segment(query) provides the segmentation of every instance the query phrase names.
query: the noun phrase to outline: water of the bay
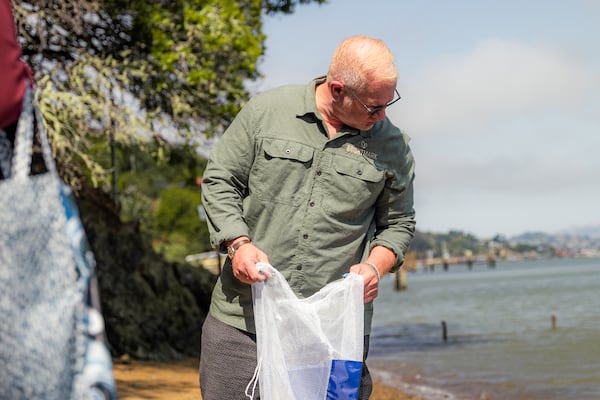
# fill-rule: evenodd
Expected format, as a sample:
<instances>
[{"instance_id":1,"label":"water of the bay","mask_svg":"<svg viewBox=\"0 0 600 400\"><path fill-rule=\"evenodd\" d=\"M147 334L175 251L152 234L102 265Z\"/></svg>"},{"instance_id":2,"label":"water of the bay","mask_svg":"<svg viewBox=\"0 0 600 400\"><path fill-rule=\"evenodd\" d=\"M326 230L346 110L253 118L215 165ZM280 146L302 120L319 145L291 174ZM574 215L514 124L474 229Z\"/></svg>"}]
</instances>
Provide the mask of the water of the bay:
<instances>
[{"instance_id":1,"label":"water of the bay","mask_svg":"<svg viewBox=\"0 0 600 400\"><path fill-rule=\"evenodd\" d=\"M600 399L600 258L558 258L513 262L499 262L494 269L484 264L474 265L471 270L465 265L451 265L447 272L439 265L434 272L423 270L407 274L407 290L395 292L392 277L382 279L379 296L376 301L369 362L377 377L387 383L432 399L508 399L583 400ZM446 326L447 338L443 339L443 322Z\"/></svg>"}]
</instances>

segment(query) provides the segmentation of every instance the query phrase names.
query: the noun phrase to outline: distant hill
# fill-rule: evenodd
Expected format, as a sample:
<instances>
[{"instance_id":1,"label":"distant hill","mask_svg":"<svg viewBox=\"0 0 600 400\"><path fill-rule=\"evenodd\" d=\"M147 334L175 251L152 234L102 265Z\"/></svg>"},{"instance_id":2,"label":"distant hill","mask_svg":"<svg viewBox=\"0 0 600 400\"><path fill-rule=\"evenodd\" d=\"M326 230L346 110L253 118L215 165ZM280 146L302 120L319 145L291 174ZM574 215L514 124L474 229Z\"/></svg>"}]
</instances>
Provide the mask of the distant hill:
<instances>
[{"instance_id":1,"label":"distant hill","mask_svg":"<svg viewBox=\"0 0 600 400\"><path fill-rule=\"evenodd\" d=\"M510 241L514 243L521 243L539 246L550 246L563 249L600 249L600 225L588 225L564 230L556 233L534 232L526 232L522 234L511 237Z\"/></svg>"},{"instance_id":2,"label":"distant hill","mask_svg":"<svg viewBox=\"0 0 600 400\"><path fill-rule=\"evenodd\" d=\"M563 231L566 234L581 236L586 236L592 238L600 238L600 224L596 225L589 225L578 227L567 229Z\"/></svg>"}]
</instances>

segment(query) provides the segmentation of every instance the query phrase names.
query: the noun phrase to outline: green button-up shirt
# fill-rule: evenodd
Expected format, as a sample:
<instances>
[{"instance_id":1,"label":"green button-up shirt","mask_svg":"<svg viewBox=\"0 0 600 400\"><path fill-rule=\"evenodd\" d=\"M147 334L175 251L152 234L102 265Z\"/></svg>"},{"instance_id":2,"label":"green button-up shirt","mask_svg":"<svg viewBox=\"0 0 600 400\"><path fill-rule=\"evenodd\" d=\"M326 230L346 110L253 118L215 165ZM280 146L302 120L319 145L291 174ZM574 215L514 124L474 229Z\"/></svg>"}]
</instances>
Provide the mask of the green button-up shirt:
<instances>
[{"instance_id":1,"label":"green button-up shirt","mask_svg":"<svg viewBox=\"0 0 600 400\"><path fill-rule=\"evenodd\" d=\"M379 244L390 249L397 255L394 270L400 266L414 233L415 217L413 206L414 161L408 144L409 138L387 119L378 122L368 132L346 127L330 140L315 102L315 87L325 80L320 78L307 85L285 86L259 94L247 103L212 150L203 178L202 194L213 245L223 250L225 241L244 235L250 237L255 245L268 255L270 263L283 274L296 294L301 297L308 297L330 282L342 278L350 266L366 259L371 248ZM213 293L210 313L224 322L243 330L254 332L251 287L237 280L233 275L231 261L227 259ZM365 333L370 331L372 304L365 304Z\"/></svg>"}]
</instances>

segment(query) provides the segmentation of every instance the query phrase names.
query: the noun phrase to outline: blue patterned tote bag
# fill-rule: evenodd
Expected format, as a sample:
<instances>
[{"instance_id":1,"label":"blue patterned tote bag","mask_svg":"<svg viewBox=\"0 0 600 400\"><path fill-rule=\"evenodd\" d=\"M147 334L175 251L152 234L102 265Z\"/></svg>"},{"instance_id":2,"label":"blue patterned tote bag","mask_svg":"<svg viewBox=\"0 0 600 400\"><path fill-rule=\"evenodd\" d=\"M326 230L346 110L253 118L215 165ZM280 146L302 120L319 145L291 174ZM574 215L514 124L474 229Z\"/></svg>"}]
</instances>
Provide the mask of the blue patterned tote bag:
<instances>
[{"instance_id":1,"label":"blue patterned tote bag","mask_svg":"<svg viewBox=\"0 0 600 400\"><path fill-rule=\"evenodd\" d=\"M104 322L100 311L94 273L95 269L94 257L88 246L73 196L69 187L63 183L57 172L41 117L32 97L32 88L26 92L22 113L17 126L14 151L9 176L0 182L0 399L14 400L49 399L63 400L72 399L117 399L110 355L104 343ZM46 173L30 175L34 134L36 130L46 168Z\"/></svg>"}]
</instances>

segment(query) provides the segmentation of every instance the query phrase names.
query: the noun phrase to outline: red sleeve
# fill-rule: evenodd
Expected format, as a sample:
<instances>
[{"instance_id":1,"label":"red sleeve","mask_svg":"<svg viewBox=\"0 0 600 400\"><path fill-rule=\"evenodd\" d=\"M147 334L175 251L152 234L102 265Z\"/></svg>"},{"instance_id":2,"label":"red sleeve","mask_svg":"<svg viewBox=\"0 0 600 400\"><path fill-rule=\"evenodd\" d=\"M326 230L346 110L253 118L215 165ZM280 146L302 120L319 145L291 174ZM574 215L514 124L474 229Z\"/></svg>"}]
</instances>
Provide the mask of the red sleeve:
<instances>
[{"instance_id":1,"label":"red sleeve","mask_svg":"<svg viewBox=\"0 0 600 400\"><path fill-rule=\"evenodd\" d=\"M18 119L21 110L25 87L26 80L31 80L31 74L29 68L21 59L22 52L17 40L15 22L13 18L11 0L0 0L0 127L4 127L14 122Z\"/></svg>"}]
</instances>

